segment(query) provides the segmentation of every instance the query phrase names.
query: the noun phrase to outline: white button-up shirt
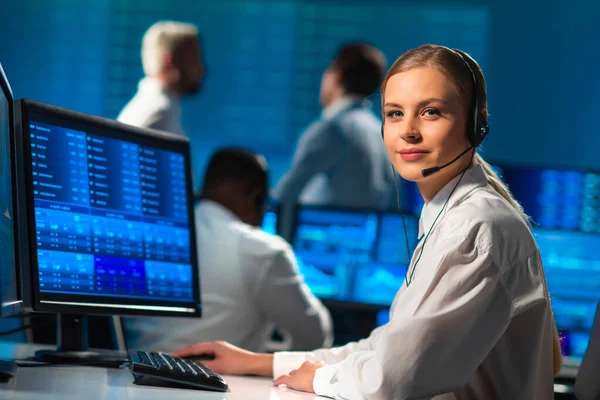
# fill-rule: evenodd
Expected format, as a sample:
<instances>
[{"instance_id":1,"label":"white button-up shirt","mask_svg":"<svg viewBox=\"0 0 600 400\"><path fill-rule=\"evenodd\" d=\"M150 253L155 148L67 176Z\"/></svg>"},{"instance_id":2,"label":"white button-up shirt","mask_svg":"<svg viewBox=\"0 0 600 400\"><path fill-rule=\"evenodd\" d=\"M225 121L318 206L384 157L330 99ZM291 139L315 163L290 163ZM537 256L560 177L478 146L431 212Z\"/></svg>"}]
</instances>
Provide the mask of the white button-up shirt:
<instances>
[{"instance_id":1,"label":"white button-up shirt","mask_svg":"<svg viewBox=\"0 0 600 400\"><path fill-rule=\"evenodd\" d=\"M440 214L424 247L422 238L413 255L412 268L419 253L424 251L409 286L403 285L398 292L391 308L389 323L373 331L368 338L342 347L305 353L276 353L274 360L274 375L278 376L298 367L306 360L322 360L328 365L317 370L313 383L316 394L342 399L510 399L545 400L553 398L553 347L554 321L539 251L527 224L513 208L490 186L481 165L474 165L466 173L444 208L446 202L459 177L450 182L424 207L420 221L420 237L427 234L435 219Z\"/></svg>"},{"instance_id":2,"label":"white button-up shirt","mask_svg":"<svg viewBox=\"0 0 600 400\"><path fill-rule=\"evenodd\" d=\"M331 318L327 310L311 293L298 272L296 261L290 245L281 238L264 232L243 222L229 210L215 202L204 200L195 207L195 216L203 318L197 319L185 318L145 317L127 318L125 326L129 348L170 351L201 341L224 340L253 351L263 351L273 323L290 337L292 348L307 350L330 345L332 338Z\"/></svg>"},{"instance_id":3,"label":"white button-up shirt","mask_svg":"<svg viewBox=\"0 0 600 400\"><path fill-rule=\"evenodd\" d=\"M124 108L119 115L117 120L127 124L139 127L156 129L182 135L185 134L181 124L181 116L182 112L179 96L163 87L160 81L150 77L146 77L140 81L137 93Z\"/></svg>"}]
</instances>

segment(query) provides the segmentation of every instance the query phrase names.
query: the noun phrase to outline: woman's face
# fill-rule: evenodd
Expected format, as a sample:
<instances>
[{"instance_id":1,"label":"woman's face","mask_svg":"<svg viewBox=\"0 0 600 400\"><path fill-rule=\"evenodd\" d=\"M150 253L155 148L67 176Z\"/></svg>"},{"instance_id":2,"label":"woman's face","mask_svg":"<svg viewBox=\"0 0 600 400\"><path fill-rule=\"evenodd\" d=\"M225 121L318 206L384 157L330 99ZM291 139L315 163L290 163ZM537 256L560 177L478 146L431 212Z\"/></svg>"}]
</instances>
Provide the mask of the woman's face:
<instances>
[{"instance_id":1,"label":"woman's face","mask_svg":"<svg viewBox=\"0 0 600 400\"><path fill-rule=\"evenodd\" d=\"M391 162L398 173L406 180L420 182L431 180L448 181L467 167L471 157L466 156L427 178L423 178L421 170L445 164L469 147L466 131L467 119L467 109L461 101L458 90L443 73L432 67L419 67L395 74L388 80L384 93L384 140Z\"/></svg>"}]
</instances>

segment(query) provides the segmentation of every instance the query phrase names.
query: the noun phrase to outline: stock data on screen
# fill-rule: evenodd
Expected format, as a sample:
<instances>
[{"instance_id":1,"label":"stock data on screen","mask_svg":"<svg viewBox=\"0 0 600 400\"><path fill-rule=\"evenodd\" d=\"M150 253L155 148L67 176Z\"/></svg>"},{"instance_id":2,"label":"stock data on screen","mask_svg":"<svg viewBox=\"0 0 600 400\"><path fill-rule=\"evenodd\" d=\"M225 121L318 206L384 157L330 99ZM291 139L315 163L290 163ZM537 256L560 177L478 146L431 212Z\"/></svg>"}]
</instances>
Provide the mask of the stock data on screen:
<instances>
[{"instance_id":1,"label":"stock data on screen","mask_svg":"<svg viewBox=\"0 0 600 400\"><path fill-rule=\"evenodd\" d=\"M532 219L534 235L541 253L557 326L561 332L563 353L576 357L582 357L586 348L597 303L600 299L600 256L597 251L600 247L600 175L594 172L545 168L502 166L499 171L515 197L523 206L525 211Z\"/></svg>"},{"instance_id":2,"label":"stock data on screen","mask_svg":"<svg viewBox=\"0 0 600 400\"><path fill-rule=\"evenodd\" d=\"M369 212L302 209L298 212L293 245L304 278L313 293L321 298L346 302L389 306L403 283L409 259L405 243L401 215ZM416 245L418 228L418 219L413 216L405 216L409 239L410 253Z\"/></svg>"},{"instance_id":3,"label":"stock data on screen","mask_svg":"<svg viewBox=\"0 0 600 400\"><path fill-rule=\"evenodd\" d=\"M169 301L193 301L193 288L184 155L177 153L34 121L30 124L30 135L37 252L40 292L147 299Z\"/></svg>"},{"instance_id":4,"label":"stock data on screen","mask_svg":"<svg viewBox=\"0 0 600 400\"><path fill-rule=\"evenodd\" d=\"M541 253L555 318L558 329L562 332L563 339L562 344L564 353L578 357L582 356L587 346L596 308L596 304L600 299L600 256L598 252L600 245L600 235L581 232L563 231L538 228L534 228L534 234Z\"/></svg>"}]
</instances>

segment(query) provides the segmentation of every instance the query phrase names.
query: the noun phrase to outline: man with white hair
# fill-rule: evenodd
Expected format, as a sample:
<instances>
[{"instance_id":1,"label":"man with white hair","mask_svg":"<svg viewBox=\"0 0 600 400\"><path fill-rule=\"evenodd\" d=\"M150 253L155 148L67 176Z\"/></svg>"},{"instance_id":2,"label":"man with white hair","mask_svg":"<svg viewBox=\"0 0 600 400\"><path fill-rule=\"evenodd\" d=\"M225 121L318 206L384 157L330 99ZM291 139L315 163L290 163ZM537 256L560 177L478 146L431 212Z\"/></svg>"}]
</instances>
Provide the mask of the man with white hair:
<instances>
[{"instance_id":1,"label":"man with white hair","mask_svg":"<svg viewBox=\"0 0 600 400\"><path fill-rule=\"evenodd\" d=\"M145 77L139 83L138 91L117 117L119 121L131 125L161 130L183 135L185 134L181 124L181 112L180 97L198 93L205 71L201 56L199 35L196 26L186 23L171 21L160 21L151 26L145 34L142 43L142 60Z\"/></svg>"}]
</instances>

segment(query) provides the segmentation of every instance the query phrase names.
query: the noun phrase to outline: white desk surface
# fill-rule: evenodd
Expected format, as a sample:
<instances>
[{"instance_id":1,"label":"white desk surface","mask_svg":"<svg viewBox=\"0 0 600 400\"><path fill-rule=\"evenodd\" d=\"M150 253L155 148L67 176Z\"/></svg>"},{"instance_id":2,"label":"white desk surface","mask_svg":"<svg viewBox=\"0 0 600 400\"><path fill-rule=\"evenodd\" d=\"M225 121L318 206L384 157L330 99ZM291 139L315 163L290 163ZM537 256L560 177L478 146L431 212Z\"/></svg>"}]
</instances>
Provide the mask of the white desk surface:
<instances>
[{"instance_id":1,"label":"white desk surface","mask_svg":"<svg viewBox=\"0 0 600 400\"><path fill-rule=\"evenodd\" d=\"M272 385L272 379L253 377L223 376L229 385L229 391L224 393L194 390L133 385L133 376L129 369L110 369L94 367L62 366L42 367L19 367L17 374L9 383L0 384L0 399L31 400L61 400L65 399L104 400L131 400L135 399L146 400L176 400L180 399L211 400L231 399L238 400L315 400L324 398L316 395L294 391L286 388L279 388ZM49 347L0 342L0 359L21 359L31 356L35 350ZM565 358L565 362L559 376L575 378L579 363L569 358Z\"/></svg>"},{"instance_id":2,"label":"white desk surface","mask_svg":"<svg viewBox=\"0 0 600 400\"><path fill-rule=\"evenodd\" d=\"M230 399L241 400L306 400L323 399L319 396L294 391L284 388L273 387L271 379L264 378L224 376L229 385L229 392L223 393L195 390L141 386L133 384L133 376L128 369L110 369L90 367L59 366L61 367L45 367L19 368L16 376L10 383L0 384L0 399L31 400L55 400L72 399L95 400L106 399L117 400L162 400L166 399L173 400L179 399L212 400Z\"/></svg>"},{"instance_id":3,"label":"white desk surface","mask_svg":"<svg viewBox=\"0 0 600 400\"><path fill-rule=\"evenodd\" d=\"M271 378L224 376L230 387L227 393L212 392L193 389L184 389L143 386L133 384L133 376L129 369L110 369L94 367L64 366L44 366L40 367L19 367L16 376L8 383L0 383L0 399L31 400L58 400L71 399L94 400L136 400L176 400L180 399L211 400L231 399L238 400L315 400L324 398L315 395L273 386ZM27 357L36 347L28 345L10 346L0 345L0 358L8 359L12 357L19 358Z\"/></svg>"}]
</instances>

